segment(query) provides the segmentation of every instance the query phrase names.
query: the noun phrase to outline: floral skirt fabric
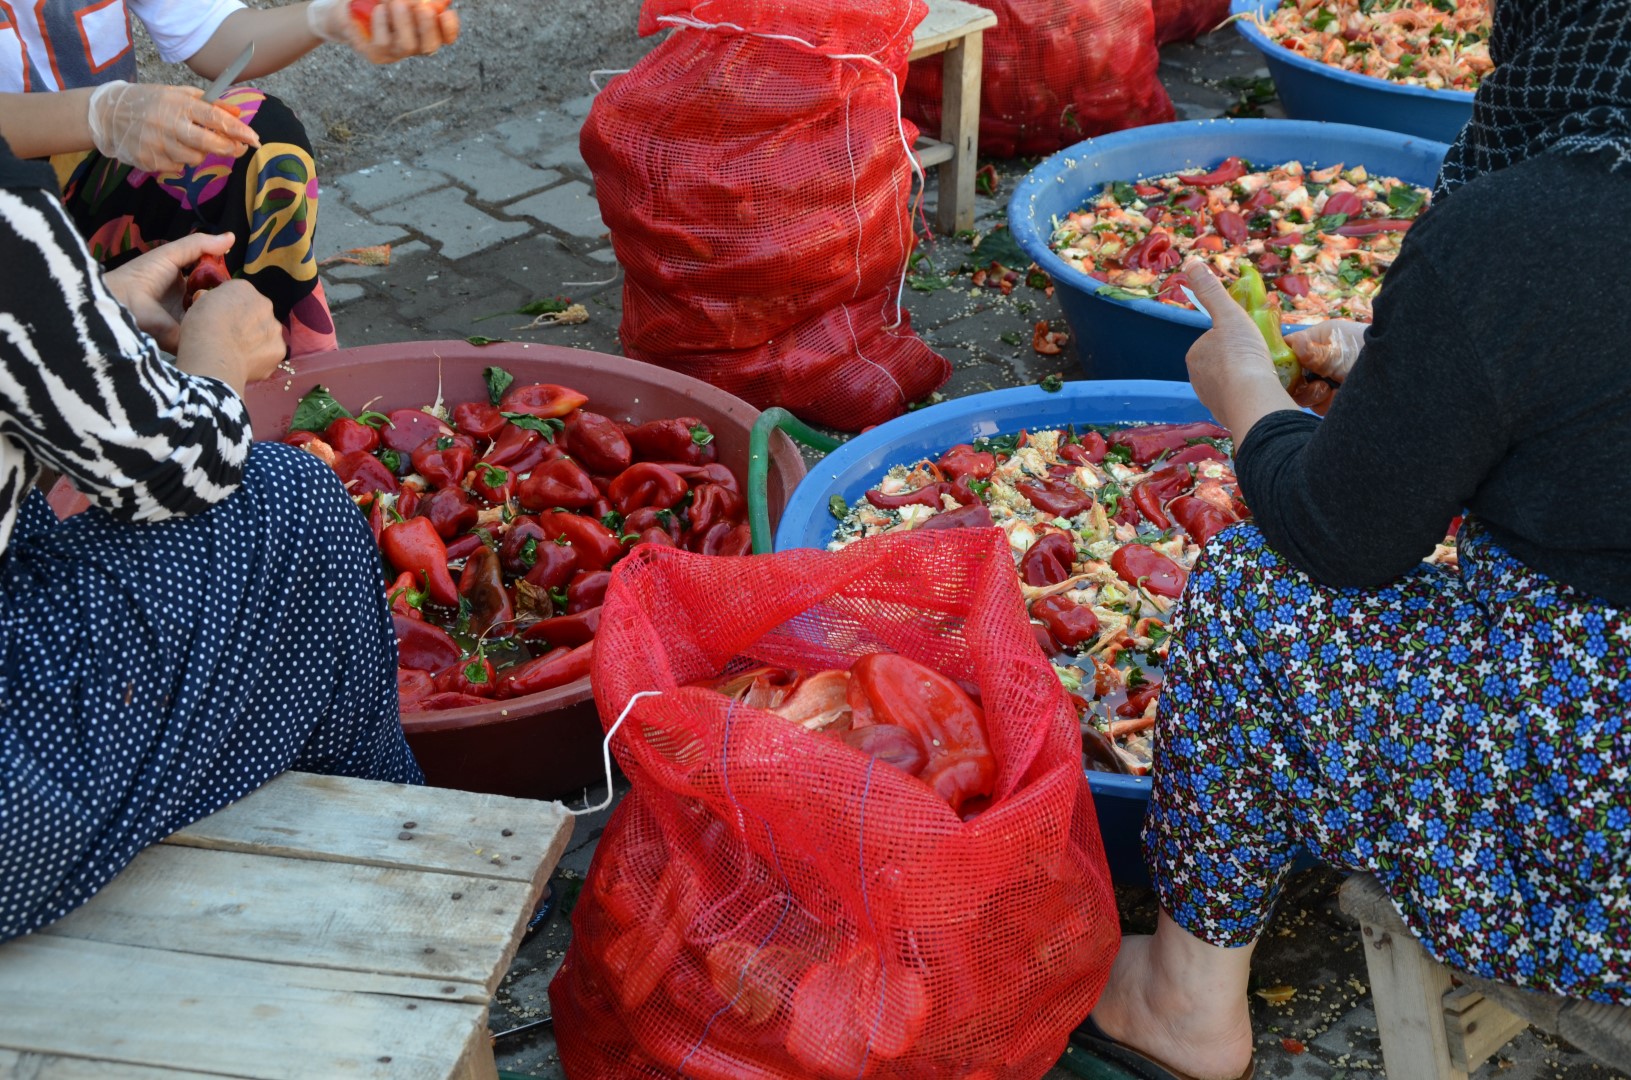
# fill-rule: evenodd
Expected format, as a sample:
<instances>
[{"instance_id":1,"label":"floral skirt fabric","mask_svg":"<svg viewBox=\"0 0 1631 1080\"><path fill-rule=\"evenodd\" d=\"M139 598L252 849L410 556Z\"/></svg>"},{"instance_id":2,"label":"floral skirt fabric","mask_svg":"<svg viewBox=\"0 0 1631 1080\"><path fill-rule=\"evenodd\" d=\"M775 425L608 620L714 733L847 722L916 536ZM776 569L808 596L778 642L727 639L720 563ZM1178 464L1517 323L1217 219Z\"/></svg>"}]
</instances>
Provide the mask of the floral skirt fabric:
<instances>
[{"instance_id":1,"label":"floral skirt fabric","mask_svg":"<svg viewBox=\"0 0 1631 1080\"><path fill-rule=\"evenodd\" d=\"M110 269L160 244L196 232L234 232L237 241L226 259L233 276L246 278L273 303L276 314L285 327L292 356L334 349L337 343L313 248L318 205L318 183L307 136L297 117L279 100L250 87L235 87L222 96L261 137L262 146L235 159L216 155L178 173L148 173L93 151L77 162L64 185L64 203L95 258Z\"/></svg>"},{"instance_id":2,"label":"floral skirt fabric","mask_svg":"<svg viewBox=\"0 0 1631 1080\"><path fill-rule=\"evenodd\" d=\"M1146 855L1162 906L1180 925L1213 944L1237 947L1257 937L1298 845L1336 866L1375 873L1430 953L1458 969L1547 992L1631 1005L1631 612L1606 605L1525 567L1470 521L1459 538L1460 574L1425 566L1382 589L1323 588L1277 555L1254 526L1238 526L1214 538L1189 581L1177 623L1156 739L1153 793L1144 833Z\"/></svg>"}]
</instances>

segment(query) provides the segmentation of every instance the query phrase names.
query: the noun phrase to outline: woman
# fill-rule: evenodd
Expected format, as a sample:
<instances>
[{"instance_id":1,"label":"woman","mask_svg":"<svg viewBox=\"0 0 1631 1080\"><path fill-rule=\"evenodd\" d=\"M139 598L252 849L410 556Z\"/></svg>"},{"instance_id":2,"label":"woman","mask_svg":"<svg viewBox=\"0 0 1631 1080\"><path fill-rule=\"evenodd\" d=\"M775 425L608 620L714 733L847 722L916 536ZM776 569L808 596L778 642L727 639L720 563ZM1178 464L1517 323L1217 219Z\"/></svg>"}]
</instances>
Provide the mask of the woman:
<instances>
[{"instance_id":1,"label":"woman","mask_svg":"<svg viewBox=\"0 0 1631 1080\"><path fill-rule=\"evenodd\" d=\"M231 245L230 235L197 235L174 241L102 277L61 206L50 168L17 160L0 140L0 514L0 900L0 941L34 930L84 903L143 847L231 802L288 768L407 782L423 780L401 736L395 686L395 641L380 586L382 570L366 523L326 465L281 443L253 445L240 395L246 383L270 374L284 354L271 303L241 280L202 294L178 321L182 266ZM92 509L59 523L37 487L44 470L61 471L92 501ZM176 355L175 369L161 359L153 338Z\"/></svg>"},{"instance_id":2,"label":"woman","mask_svg":"<svg viewBox=\"0 0 1631 1080\"><path fill-rule=\"evenodd\" d=\"M312 249L319 196L310 144L301 123L281 101L245 86L232 89L214 106L194 87L135 85L136 67L129 17L141 19L165 61L183 61L202 78L216 78L252 40L254 56L241 79L279 71L325 41L344 42L376 64L435 51L458 35L458 15L415 0L388 0L373 8L366 32L350 15L349 0L316 0L273 8L247 8L238 0L117 0L88 6L76 0L44 0L0 8L0 132L20 157L54 157L70 213L97 260L110 269L160 244L196 232L232 232L240 238L227 257L229 268L271 299L293 355L335 348L336 340Z\"/></svg>"},{"instance_id":3,"label":"woman","mask_svg":"<svg viewBox=\"0 0 1631 1080\"><path fill-rule=\"evenodd\" d=\"M1631 1004L1631 556L1631 480L1618 451L1631 443L1631 297L1618 270L1631 231L1631 0L1498 0L1491 46L1499 66L1478 92L1472 120L1446 159L1435 204L1413 229L1389 274L1356 362L1338 361L1347 330L1329 325L1290 338L1306 364L1342 383L1323 422L1297 410L1276 379L1260 336L1201 262L1185 268L1215 324L1187 357L1197 394L1237 439L1239 480L1256 520L1216 536L1191 577L1176 626L1144 846L1162 912L1155 936L1126 939L1103 997L1075 1041L1154 1075L1235 1077L1250 1069L1252 1040L1245 989L1251 952L1299 841L1331 864L1375 873L1430 953L1456 967L1544 992ZM1463 510L1458 574L1419 563Z\"/></svg>"}]
</instances>

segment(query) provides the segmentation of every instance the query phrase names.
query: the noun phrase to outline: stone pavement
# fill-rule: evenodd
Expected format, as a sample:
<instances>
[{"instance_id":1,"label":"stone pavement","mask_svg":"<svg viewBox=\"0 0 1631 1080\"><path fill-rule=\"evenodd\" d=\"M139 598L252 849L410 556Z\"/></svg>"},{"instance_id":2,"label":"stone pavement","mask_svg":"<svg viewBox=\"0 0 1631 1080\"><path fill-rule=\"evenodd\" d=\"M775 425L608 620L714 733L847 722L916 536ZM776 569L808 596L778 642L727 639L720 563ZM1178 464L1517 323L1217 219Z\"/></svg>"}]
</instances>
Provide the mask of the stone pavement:
<instances>
[{"instance_id":1,"label":"stone pavement","mask_svg":"<svg viewBox=\"0 0 1631 1080\"><path fill-rule=\"evenodd\" d=\"M586 95L547 109L496 118L493 127L326 180L320 212L320 259L371 245L392 244L389 267L330 264L322 269L343 345L358 345L411 339L485 337L531 340L617 353L621 282L577 144L577 131L592 99ZM1316 869L1293 879L1258 952L1253 989L1290 987L1290 1000L1252 999L1261 1076L1334 1080L1379 1073L1381 1065L1358 936L1335 909L1336 874ZM1046 318L1064 328L1056 301L1024 286L1005 298L995 289L972 289L967 274L935 287L971 258L967 240L943 237L929 245L905 299L917 330L955 366L947 397L1034 382L1055 371L1073 377L1068 356L1040 357L1029 348L1033 323ZM579 822L579 845L563 862L555 882L561 909L521 951L498 996L492 1019L495 1032L548 1014L547 985L567 943L569 910L607 816L604 812ZM1185 119L1217 115L1240 96L1241 86L1267 74L1230 31L1163 51L1162 73ZM1523 1035L1476 1075L1507 1080L1577 1080L1611 1075L1576 1052L1532 1033ZM548 1029L499 1044L499 1067L537 1077L562 1077ZM591 319L582 325L527 330L527 318L509 313L533 300L563 296L587 305ZM1118 889L1124 927L1134 932L1152 929L1156 907L1147 888ZM1027 163L998 163L1002 183L996 197L979 200L979 229L1001 221L1007 194ZM588 791L578 805L591 805L602 797Z\"/></svg>"}]
</instances>

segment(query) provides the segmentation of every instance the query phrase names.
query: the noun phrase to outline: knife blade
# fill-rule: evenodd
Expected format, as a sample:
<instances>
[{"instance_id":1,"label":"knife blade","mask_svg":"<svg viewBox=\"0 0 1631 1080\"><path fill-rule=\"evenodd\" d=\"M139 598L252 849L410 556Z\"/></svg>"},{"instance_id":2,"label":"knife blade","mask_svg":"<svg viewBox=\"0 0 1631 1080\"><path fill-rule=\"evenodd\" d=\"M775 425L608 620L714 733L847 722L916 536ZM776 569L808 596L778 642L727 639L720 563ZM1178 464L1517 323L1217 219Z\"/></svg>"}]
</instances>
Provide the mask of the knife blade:
<instances>
[{"instance_id":1,"label":"knife blade","mask_svg":"<svg viewBox=\"0 0 1631 1080\"><path fill-rule=\"evenodd\" d=\"M251 61L254 51L254 43L250 42L238 56L210 83L203 96L203 101L208 103L218 100L238 77Z\"/></svg>"}]
</instances>

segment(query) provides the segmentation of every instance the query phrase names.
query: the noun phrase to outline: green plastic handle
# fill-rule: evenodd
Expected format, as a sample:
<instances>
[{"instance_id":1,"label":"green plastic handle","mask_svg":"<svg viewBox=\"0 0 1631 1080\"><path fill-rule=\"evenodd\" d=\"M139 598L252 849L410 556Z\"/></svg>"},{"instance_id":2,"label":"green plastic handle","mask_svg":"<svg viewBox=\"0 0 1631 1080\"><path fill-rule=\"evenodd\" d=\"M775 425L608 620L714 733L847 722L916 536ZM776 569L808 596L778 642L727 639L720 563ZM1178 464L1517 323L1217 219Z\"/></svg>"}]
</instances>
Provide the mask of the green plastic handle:
<instances>
[{"instance_id":1,"label":"green plastic handle","mask_svg":"<svg viewBox=\"0 0 1631 1080\"><path fill-rule=\"evenodd\" d=\"M747 500L752 539L752 549L755 554L768 553L772 547L768 502L768 478L770 459L769 442L771 431L779 429L795 440L824 453L829 453L841 445L841 441L827 436L805 424L784 408L774 407L763 411L751 429L747 487Z\"/></svg>"}]
</instances>

